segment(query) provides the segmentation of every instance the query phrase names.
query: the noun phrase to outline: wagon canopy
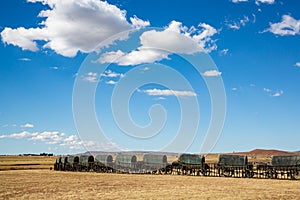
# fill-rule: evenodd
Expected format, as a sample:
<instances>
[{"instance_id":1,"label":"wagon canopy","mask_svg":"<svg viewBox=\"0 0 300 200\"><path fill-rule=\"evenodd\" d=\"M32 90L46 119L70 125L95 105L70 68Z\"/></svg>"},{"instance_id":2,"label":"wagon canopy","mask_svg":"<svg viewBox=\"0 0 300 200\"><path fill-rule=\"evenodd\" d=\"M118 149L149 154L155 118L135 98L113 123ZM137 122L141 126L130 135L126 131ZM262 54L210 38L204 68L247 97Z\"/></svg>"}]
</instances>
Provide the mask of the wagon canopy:
<instances>
[{"instance_id":1,"label":"wagon canopy","mask_svg":"<svg viewBox=\"0 0 300 200\"><path fill-rule=\"evenodd\" d=\"M291 166L300 165L300 156L298 155L294 155L296 156L272 156L272 166Z\"/></svg>"},{"instance_id":2,"label":"wagon canopy","mask_svg":"<svg viewBox=\"0 0 300 200\"><path fill-rule=\"evenodd\" d=\"M116 156L115 162L121 164L129 164L137 162L137 157L134 155L130 155L120 154Z\"/></svg>"},{"instance_id":3,"label":"wagon canopy","mask_svg":"<svg viewBox=\"0 0 300 200\"><path fill-rule=\"evenodd\" d=\"M56 163L61 163L61 157L57 157L59 158L56 158Z\"/></svg>"},{"instance_id":4,"label":"wagon canopy","mask_svg":"<svg viewBox=\"0 0 300 200\"><path fill-rule=\"evenodd\" d=\"M60 163L64 163L63 164L65 163L65 158L64 157L60 157Z\"/></svg>"},{"instance_id":5,"label":"wagon canopy","mask_svg":"<svg viewBox=\"0 0 300 200\"><path fill-rule=\"evenodd\" d=\"M73 160L74 163L79 163L79 156L75 156Z\"/></svg>"},{"instance_id":6,"label":"wagon canopy","mask_svg":"<svg viewBox=\"0 0 300 200\"><path fill-rule=\"evenodd\" d=\"M75 156L68 156L67 159L68 164L69 163L73 163L74 161Z\"/></svg>"},{"instance_id":7,"label":"wagon canopy","mask_svg":"<svg viewBox=\"0 0 300 200\"><path fill-rule=\"evenodd\" d=\"M146 164L167 164L167 157L166 155L156 154L145 154L143 157L143 162Z\"/></svg>"},{"instance_id":8,"label":"wagon canopy","mask_svg":"<svg viewBox=\"0 0 300 200\"><path fill-rule=\"evenodd\" d=\"M85 163L94 162L94 157L91 155L83 155L79 157L79 160L81 163Z\"/></svg>"},{"instance_id":9,"label":"wagon canopy","mask_svg":"<svg viewBox=\"0 0 300 200\"><path fill-rule=\"evenodd\" d=\"M247 156L243 155L230 155L223 154L219 155L219 163L224 165L231 166L243 166L247 165L248 161L248 160Z\"/></svg>"},{"instance_id":10,"label":"wagon canopy","mask_svg":"<svg viewBox=\"0 0 300 200\"><path fill-rule=\"evenodd\" d=\"M113 162L113 158L112 155L98 154L95 156L95 162L99 162L104 164L111 163Z\"/></svg>"},{"instance_id":11,"label":"wagon canopy","mask_svg":"<svg viewBox=\"0 0 300 200\"><path fill-rule=\"evenodd\" d=\"M181 154L179 157L178 161L181 163L195 165L201 165L205 163L205 157L201 155L195 154Z\"/></svg>"}]
</instances>

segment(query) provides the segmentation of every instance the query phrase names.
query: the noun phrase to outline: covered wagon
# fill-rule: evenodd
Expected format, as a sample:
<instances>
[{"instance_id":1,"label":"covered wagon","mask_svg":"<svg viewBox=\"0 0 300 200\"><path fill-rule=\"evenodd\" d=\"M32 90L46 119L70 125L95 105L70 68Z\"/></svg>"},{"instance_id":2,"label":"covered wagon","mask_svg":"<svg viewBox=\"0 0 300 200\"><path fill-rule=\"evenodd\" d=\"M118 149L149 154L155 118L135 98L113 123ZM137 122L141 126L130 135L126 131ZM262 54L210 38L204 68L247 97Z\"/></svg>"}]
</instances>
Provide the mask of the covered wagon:
<instances>
[{"instance_id":1,"label":"covered wagon","mask_svg":"<svg viewBox=\"0 0 300 200\"><path fill-rule=\"evenodd\" d=\"M143 173L159 173L166 172L166 166L168 165L167 156L162 154L146 154L143 156L142 169Z\"/></svg>"},{"instance_id":2,"label":"covered wagon","mask_svg":"<svg viewBox=\"0 0 300 200\"><path fill-rule=\"evenodd\" d=\"M126 154L118 154L115 159L115 163L114 167L117 171L121 172L125 172L129 173L137 171L136 163L137 165L137 159L136 155Z\"/></svg>"}]
</instances>

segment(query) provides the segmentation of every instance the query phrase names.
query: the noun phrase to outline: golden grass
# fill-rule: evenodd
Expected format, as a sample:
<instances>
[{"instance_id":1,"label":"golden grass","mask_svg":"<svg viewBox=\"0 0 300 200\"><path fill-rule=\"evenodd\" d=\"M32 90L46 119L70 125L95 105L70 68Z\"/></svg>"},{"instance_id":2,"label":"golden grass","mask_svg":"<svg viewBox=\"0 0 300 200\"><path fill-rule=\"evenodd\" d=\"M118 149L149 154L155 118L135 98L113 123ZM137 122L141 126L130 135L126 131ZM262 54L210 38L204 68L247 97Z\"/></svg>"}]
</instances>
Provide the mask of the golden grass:
<instances>
[{"instance_id":1,"label":"golden grass","mask_svg":"<svg viewBox=\"0 0 300 200\"><path fill-rule=\"evenodd\" d=\"M181 176L177 175L140 175L118 174L104 174L76 172L59 172L47 170L27 170L25 171L20 170L16 171L0 171L0 199L299 199L300 195L300 181L275 180L265 179L238 179L230 178L208 177Z\"/></svg>"},{"instance_id":2,"label":"golden grass","mask_svg":"<svg viewBox=\"0 0 300 200\"><path fill-rule=\"evenodd\" d=\"M51 157L47 156L0 156L0 171L3 170L8 170L27 169L48 169L51 167L53 167L54 162L55 164L56 157L52 156Z\"/></svg>"}]
</instances>

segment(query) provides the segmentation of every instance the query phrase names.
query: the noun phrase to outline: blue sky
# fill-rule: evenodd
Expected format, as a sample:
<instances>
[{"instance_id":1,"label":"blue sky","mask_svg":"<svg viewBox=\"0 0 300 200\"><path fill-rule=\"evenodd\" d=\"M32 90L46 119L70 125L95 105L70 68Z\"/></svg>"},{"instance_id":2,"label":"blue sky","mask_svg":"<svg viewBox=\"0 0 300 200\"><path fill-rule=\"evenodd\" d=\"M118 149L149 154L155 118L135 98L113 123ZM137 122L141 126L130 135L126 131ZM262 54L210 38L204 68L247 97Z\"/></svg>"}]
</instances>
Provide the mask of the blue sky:
<instances>
[{"instance_id":1,"label":"blue sky","mask_svg":"<svg viewBox=\"0 0 300 200\"><path fill-rule=\"evenodd\" d=\"M90 150L160 150L198 152L203 151L222 152L245 151L257 148L278 149L293 151L299 150L300 90L300 3L296 0L267 0L163 1L113 0L105 2L97 0L71 0L67 1L51 0L11 0L3 2L0 8L1 55L0 80L0 154L52 152L59 154L75 153Z\"/></svg>"}]
</instances>

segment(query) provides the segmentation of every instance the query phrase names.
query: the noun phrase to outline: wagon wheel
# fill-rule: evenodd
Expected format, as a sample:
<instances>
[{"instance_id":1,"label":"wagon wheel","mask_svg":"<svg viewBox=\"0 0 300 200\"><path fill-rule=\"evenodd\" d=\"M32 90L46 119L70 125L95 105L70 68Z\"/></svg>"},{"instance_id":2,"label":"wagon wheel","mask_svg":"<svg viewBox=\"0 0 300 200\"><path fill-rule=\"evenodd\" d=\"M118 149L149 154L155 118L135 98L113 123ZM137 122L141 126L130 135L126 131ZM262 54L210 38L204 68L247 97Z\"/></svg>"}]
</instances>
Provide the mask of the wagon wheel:
<instances>
[{"instance_id":1,"label":"wagon wheel","mask_svg":"<svg viewBox=\"0 0 300 200\"><path fill-rule=\"evenodd\" d=\"M273 173L272 169L267 169L265 172L265 177L270 179L271 178L273 177Z\"/></svg>"},{"instance_id":2,"label":"wagon wheel","mask_svg":"<svg viewBox=\"0 0 300 200\"><path fill-rule=\"evenodd\" d=\"M223 172L223 174L225 177L229 177L233 175L229 172L231 171L227 171L227 170Z\"/></svg>"},{"instance_id":3,"label":"wagon wheel","mask_svg":"<svg viewBox=\"0 0 300 200\"><path fill-rule=\"evenodd\" d=\"M229 169L223 168L222 171L222 175L226 177L228 177L232 176L231 170Z\"/></svg>"},{"instance_id":4,"label":"wagon wheel","mask_svg":"<svg viewBox=\"0 0 300 200\"><path fill-rule=\"evenodd\" d=\"M245 173L245 177L249 178L253 178L254 174L254 171L247 169L246 169Z\"/></svg>"},{"instance_id":5,"label":"wagon wheel","mask_svg":"<svg viewBox=\"0 0 300 200\"><path fill-rule=\"evenodd\" d=\"M210 169L205 169L202 174L205 176L210 176L210 172L211 173Z\"/></svg>"},{"instance_id":6,"label":"wagon wheel","mask_svg":"<svg viewBox=\"0 0 300 200\"><path fill-rule=\"evenodd\" d=\"M300 180L300 171L296 169L296 170L291 173L291 178L295 180Z\"/></svg>"},{"instance_id":7,"label":"wagon wheel","mask_svg":"<svg viewBox=\"0 0 300 200\"><path fill-rule=\"evenodd\" d=\"M296 167L293 174L292 175L293 177L292 178L296 180L300 180L300 160L297 160L296 163Z\"/></svg>"},{"instance_id":8,"label":"wagon wheel","mask_svg":"<svg viewBox=\"0 0 300 200\"><path fill-rule=\"evenodd\" d=\"M201 171L203 176L210 176L210 171L211 173L210 168L207 164L205 164L203 169Z\"/></svg>"}]
</instances>

